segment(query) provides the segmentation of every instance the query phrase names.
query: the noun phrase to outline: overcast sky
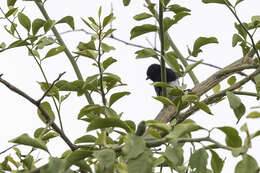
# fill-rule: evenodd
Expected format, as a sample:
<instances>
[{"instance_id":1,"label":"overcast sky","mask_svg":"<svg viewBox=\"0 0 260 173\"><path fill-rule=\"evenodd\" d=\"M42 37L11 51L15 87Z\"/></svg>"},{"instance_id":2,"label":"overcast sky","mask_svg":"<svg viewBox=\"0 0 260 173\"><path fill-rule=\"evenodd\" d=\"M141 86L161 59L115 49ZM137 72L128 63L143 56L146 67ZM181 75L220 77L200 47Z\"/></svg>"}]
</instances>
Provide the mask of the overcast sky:
<instances>
[{"instance_id":1,"label":"overcast sky","mask_svg":"<svg viewBox=\"0 0 260 173\"><path fill-rule=\"evenodd\" d=\"M185 57L189 54L187 52L187 47L192 48L193 42L200 36L208 37L212 36L217 37L219 44L212 44L203 48L203 53L196 59L222 67L240 58L242 54L240 48L232 48L232 36L235 32L234 25L235 18L225 6L221 5L209 5L203 4L199 1L178 0L174 2L191 9L191 16L186 17L175 26L170 29L170 34L178 47ZM150 81L146 81L146 70L149 65L156 62L153 58L136 60L134 52L139 48L132 47L111 39L107 39L106 42L112 45L117 49L109 54L119 61L110 67L110 71L118 74L126 85L117 91L130 91L131 95L124 98L119 102L115 103L113 108L118 112L124 112L123 119L133 120L137 123L143 120L153 119L161 109L162 105L157 101L151 98L155 93ZM46 4L46 8L51 18L57 20L68 15L74 16L75 24L76 29L85 29L89 31L82 22L80 18L86 18L90 16L97 17L97 10L102 4L103 14L107 15L111 9L111 1L113 4L113 9L116 19L113 23L113 27L117 29L114 34L114 36L123 40L133 43L151 47L146 38L153 44L154 40L153 34L149 34L134 39L130 41L130 30L136 25L140 25L146 22L154 24L154 20L149 20L142 22L137 22L132 19L134 15L144 11L143 1L137 0L132 0L131 4L127 7L123 7L121 0L116 1L110 0L88 1L73 0L53 1L49 0ZM0 85L0 103L1 107L0 112L1 116L0 135L0 151L1 151L12 145L7 141L12 139L23 133L27 133L32 136L35 129L45 126L37 116L36 108L25 99L12 92L2 85ZM32 57L27 56L27 52L25 48L18 48L9 50L0 54L0 73L4 74L3 78L24 91L31 96L36 99L41 97L42 92L36 81L44 81L40 71ZM250 128L250 133L259 130L259 120L248 120L243 117L237 125L236 119L226 100L218 104L210 106L214 116L208 115L200 111L191 117L200 125L207 128L227 125L238 128L246 122ZM84 97L77 97L74 93L67 99L62 106L62 118L64 125L65 132L72 141L85 134L86 128L86 123L76 119L80 109L88 103ZM66 71L62 79L70 81L75 80L76 76L65 54L60 54L47 60L42 64L50 82L56 79L59 73ZM242 21L249 22L252 15L259 15L259 2L256 0L248 0L241 3L237 9L238 14ZM79 41L88 42L91 37L82 32L74 32L61 35L72 52L75 51ZM39 11L33 2L22 1L16 4L21 8L25 7L24 13L34 19L38 17L42 17ZM97 69L90 65L93 63L87 58L79 58L78 64L84 77L97 73ZM48 145L53 156L60 156L68 147L60 140L55 140ZM201 82L216 71L216 69L202 65L194 70ZM229 158L231 154L222 155L222 158L227 157L223 172L226 173L234 170L234 166L240 158L233 159ZM246 97L240 97L247 108L247 115L251 110L249 108L253 106L259 106L259 102L256 102L254 98ZM5 41L10 43L12 40L2 27L6 22L0 20L0 33L1 38L0 42ZM253 142L253 148L248 152L256 157L260 164L260 157L256 155L257 147L260 143L258 137ZM60 32L71 30L67 25L61 25L57 27ZM250 83L242 87L246 90L255 91L254 86ZM192 88L193 84L188 77L184 77L184 83L188 84L188 88ZM224 143L224 135L221 133L216 133L220 142ZM7 11L5 1L0 1L0 7ZM227 86L225 80L221 86L223 88ZM259 32L257 32L255 37L259 40Z\"/></svg>"}]
</instances>

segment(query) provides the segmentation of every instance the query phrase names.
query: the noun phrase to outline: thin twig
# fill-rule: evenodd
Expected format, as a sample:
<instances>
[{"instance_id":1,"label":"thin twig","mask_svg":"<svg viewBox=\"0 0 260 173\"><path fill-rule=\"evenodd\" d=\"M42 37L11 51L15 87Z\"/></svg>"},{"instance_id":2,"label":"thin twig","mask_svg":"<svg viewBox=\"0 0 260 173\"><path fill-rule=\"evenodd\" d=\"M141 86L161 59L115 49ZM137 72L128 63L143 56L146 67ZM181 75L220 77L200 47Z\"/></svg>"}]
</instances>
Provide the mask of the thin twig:
<instances>
[{"instance_id":1,"label":"thin twig","mask_svg":"<svg viewBox=\"0 0 260 173\"><path fill-rule=\"evenodd\" d=\"M64 141L70 148L72 150L76 150L78 147L72 143L62 130L52 121L49 115L41 105L34 99L21 90L16 87L0 77L0 82L3 84L12 91L23 97L29 101L37 107L41 112L46 121L47 125L49 123L54 130L59 134Z\"/></svg>"},{"instance_id":2,"label":"thin twig","mask_svg":"<svg viewBox=\"0 0 260 173\"><path fill-rule=\"evenodd\" d=\"M18 146L18 144L16 144L12 145L11 147L9 147L3 151L0 152L0 155L3 154L8 151L14 147Z\"/></svg>"},{"instance_id":3,"label":"thin twig","mask_svg":"<svg viewBox=\"0 0 260 173\"><path fill-rule=\"evenodd\" d=\"M227 0L224 0L224 2L225 4L235 17L241 26L248 35L251 41L253 49L255 50L257 56L259 61L260 61L260 56L258 52L258 48L257 50L253 37L250 33L246 28L239 18L234 10L230 7L226 1Z\"/></svg>"},{"instance_id":4,"label":"thin twig","mask_svg":"<svg viewBox=\"0 0 260 173\"><path fill-rule=\"evenodd\" d=\"M57 79L56 78L53 82L45 92L41 98L37 101L38 103L39 105L43 99L47 96L49 91L52 89L56 82L60 80L60 78L67 72L62 72L64 73L60 73Z\"/></svg>"}]
</instances>

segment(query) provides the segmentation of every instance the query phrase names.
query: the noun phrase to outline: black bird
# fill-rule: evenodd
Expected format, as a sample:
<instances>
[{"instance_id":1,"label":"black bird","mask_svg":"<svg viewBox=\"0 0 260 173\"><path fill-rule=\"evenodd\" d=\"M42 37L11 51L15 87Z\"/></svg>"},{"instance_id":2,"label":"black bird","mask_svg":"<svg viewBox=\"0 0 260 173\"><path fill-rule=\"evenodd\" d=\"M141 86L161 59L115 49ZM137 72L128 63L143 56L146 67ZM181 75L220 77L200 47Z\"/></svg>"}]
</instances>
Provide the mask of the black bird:
<instances>
[{"instance_id":1,"label":"black bird","mask_svg":"<svg viewBox=\"0 0 260 173\"><path fill-rule=\"evenodd\" d=\"M147 76L146 80L150 79L151 80L154 82L161 82L161 68L159 64L153 64L149 66L147 70ZM166 75L167 83L173 86L180 86L179 82L179 78L176 73L172 70L168 68L166 68ZM154 86L157 96L162 96L162 88L160 87Z\"/></svg>"}]
</instances>

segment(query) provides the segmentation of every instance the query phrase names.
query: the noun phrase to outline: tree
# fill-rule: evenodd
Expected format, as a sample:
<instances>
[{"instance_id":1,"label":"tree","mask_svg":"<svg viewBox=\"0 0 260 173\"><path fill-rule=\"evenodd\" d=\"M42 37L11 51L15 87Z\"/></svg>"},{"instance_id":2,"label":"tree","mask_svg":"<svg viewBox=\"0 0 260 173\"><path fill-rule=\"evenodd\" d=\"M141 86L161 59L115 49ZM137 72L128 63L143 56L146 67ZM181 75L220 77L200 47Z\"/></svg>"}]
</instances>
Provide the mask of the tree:
<instances>
[{"instance_id":1,"label":"tree","mask_svg":"<svg viewBox=\"0 0 260 173\"><path fill-rule=\"evenodd\" d=\"M142 24L133 27L130 32L130 38L135 39L149 33L158 33L160 49L153 47L146 47L122 41L114 36L114 29L111 23L116 19L113 13L105 14L100 6L95 17L80 18L86 27L82 31L88 34L88 42L80 40L75 51L69 49L62 37L62 33L57 31L56 27L67 25L75 32L74 16L66 16L56 21L50 18L45 8L48 1L36 0L19 4L16 0L7 0L7 4L0 6L2 21L7 22L5 29L12 39L12 42L2 42L0 52L14 51L21 48L28 51L28 56L32 57L42 74L44 81L38 83L44 93L37 99L5 79L1 74L0 82L12 91L21 96L37 107L37 114L45 126L36 129L33 136L25 133L11 140L15 145L2 152L1 154L14 150L15 154L6 156L1 162L0 171L5 172L109 172L131 173L136 172L148 173L169 170L177 172L195 172L199 173L210 172L218 173L222 171L225 159L221 155L221 149L240 159L235 166L235 172L259 172L259 167L255 158L247 152L252 146L252 139L260 135L259 131L250 132L246 123L239 129L229 126L222 126L206 128L189 118L198 111L212 114L211 109L217 104L227 99L229 103L224 109L232 108L237 124L245 114L246 107L240 99L240 95L252 96L258 100L260 83L259 54L260 43L257 39L256 31L260 25L260 16L253 16L249 23L242 22L237 13L237 8L242 0L232 3L226 0L203 0L202 3L216 3L226 7L236 19L235 27L236 32L233 36L232 47L240 46L242 53L241 58L215 72L201 83L193 71L200 66L205 65L217 67L199 60L195 60L191 57L198 57L202 51L202 47L208 44L218 43L218 39L214 37L200 37L195 40L192 49L188 48L188 58L184 57L175 44L169 32L171 28L179 24L184 17L192 14L190 9L175 3L175 1L163 0L156 2L145 0L145 11L135 15L134 19ZM117 40L139 48L135 53L137 59L148 58L152 57L161 64L161 71L165 72L166 64L178 73L180 77L190 77L194 85L191 92L184 92L185 84L178 88L167 85L165 73L162 73L162 82L153 83L154 86L159 86L163 88L163 96L153 97L163 104L163 108L154 120L141 121L138 125L132 120L125 120L121 113L113 107L114 103L120 102L121 98L131 93L118 88L125 85L118 73L111 73L108 68L118 60L109 54L116 48L106 42L108 38ZM74 142L65 134L61 113L61 105L75 95L85 97L87 104L78 111L77 118L85 123L88 132L83 136L78 136ZM53 57L62 53L66 55L70 62L77 77L76 80L64 80L62 71L51 83L43 64ZM61 157L53 156L48 144L56 138L61 138L68 146L69 150L65 149ZM95 66L95 74L86 76L81 75L78 61L84 57ZM24 3L36 5L43 16L38 18L27 15L22 7ZM34 153L39 150L47 153L48 162L38 164L40 159ZM216 130L225 135L225 143L220 142L218 137L212 137ZM259 118L259 112L254 111L245 116L249 118ZM253 92L242 87L249 82L256 88ZM221 90L220 83L226 79L229 87ZM24 146L30 146L30 152L21 151ZM128 6L130 1L123 0L123 5ZM156 24L146 21L150 19L156 20ZM175 100L170 100L168 96L175 96ZM191 152L187 154L183 152L191 148ZM171 88L170 92L166 93L166 88ZM243 72L249 68L251 71ZM208 92L213 89L213 94ZM54 36L50 35L52 30Z\"/></svg>"}]
</instances>

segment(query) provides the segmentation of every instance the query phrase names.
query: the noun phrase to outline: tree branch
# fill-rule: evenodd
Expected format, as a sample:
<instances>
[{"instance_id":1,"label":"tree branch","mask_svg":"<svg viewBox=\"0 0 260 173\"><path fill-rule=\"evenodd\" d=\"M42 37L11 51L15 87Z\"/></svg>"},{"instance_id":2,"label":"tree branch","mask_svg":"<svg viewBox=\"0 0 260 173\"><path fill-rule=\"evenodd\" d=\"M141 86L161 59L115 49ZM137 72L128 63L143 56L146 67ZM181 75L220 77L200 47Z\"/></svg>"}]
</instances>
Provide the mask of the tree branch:
<instances>
[{"instance_id":1,"label":"tree branch","mask_svg":"<svg viewBox=\"0 0 260 173\"><path fill-rule=\"evenodd\" d=\"M65 73L64 71L63 73L59 74L58 78L55 80L53 82L45 92L41 98L37 101L39 105L43 99L47 96L48 92L52 89L55 84Z\"/></svg>"},{"instance_id":2,"label":"tree branch","mask_svg":"<svg viewBox=\"0 0 260 173\"><path fill-rule=\"evenodd\" d=\"M71 150L76 150L78 147L72 143L62 130L53 122L48 114L45 110L40 104L40 103L32 98L24 92L16 87L5 80L1 78L2 76L1 74L0 79L0 83L4 84L4 85L12 91L23 97L29 101L37 107L41 112L45 119L47 124L50 124L53 129L59 134L64 141L69 146Z\"/></svg>"},{"instance_id":3,"label":"tree branch","mask_svg":"<svg viewBox=\"0 0 260 173\"><path fill-rule=\"evenodd\" d=\"M3 151L0 152L0 155L3 154L8 151L14 147L18 146L18 144L16 144L12 145L11 147L9 147Z\"/></svg>"},{"instance_id":4,"label":"tree branch","mask_svg":"<svg viewBox=\"0 0 260 173\"><path fill-rule=\"evenodd\" d=\"M255 53L253 49L251 50L250 50L247 56L243 57L229 65L222 69L217 72L209 77L205 80L197 85L191 90L196 93L196 95L200 96L206 93L207 92L219 83L234 73L234 71L231 71L231 73L224 73L231 69L233 69L242 65L242 64L245 65L244 59L247 58L251 59ZM173 117L176 111L176 108L172 106L168 106L164 108L163 108L156 117L155 119L161 122L166 123L170 121Z\"/></svg>"},{"instance_id":5,"label":"tree branch","mask_svg":"<svg viewBox=\"0 0 260 173\"><path fill-rule=\"evenodd\" d=\"M255 71L249 75L249 76L234 84L228 88L217 93L207 98L202 101L203 102L206 104L210 104L214 103L219 100L226 96L226 92L228 91L232 91L239 88L250 80L254 78L256 75L260 73L260 68L257 68L256 71ZM178 115L178 116L174 118L176 118L178 123L182 122L199 109L197 106L192 106L190 109L183 113ZM242 93L245 94L247 93Z\"/></svg>"}]
</instances>

